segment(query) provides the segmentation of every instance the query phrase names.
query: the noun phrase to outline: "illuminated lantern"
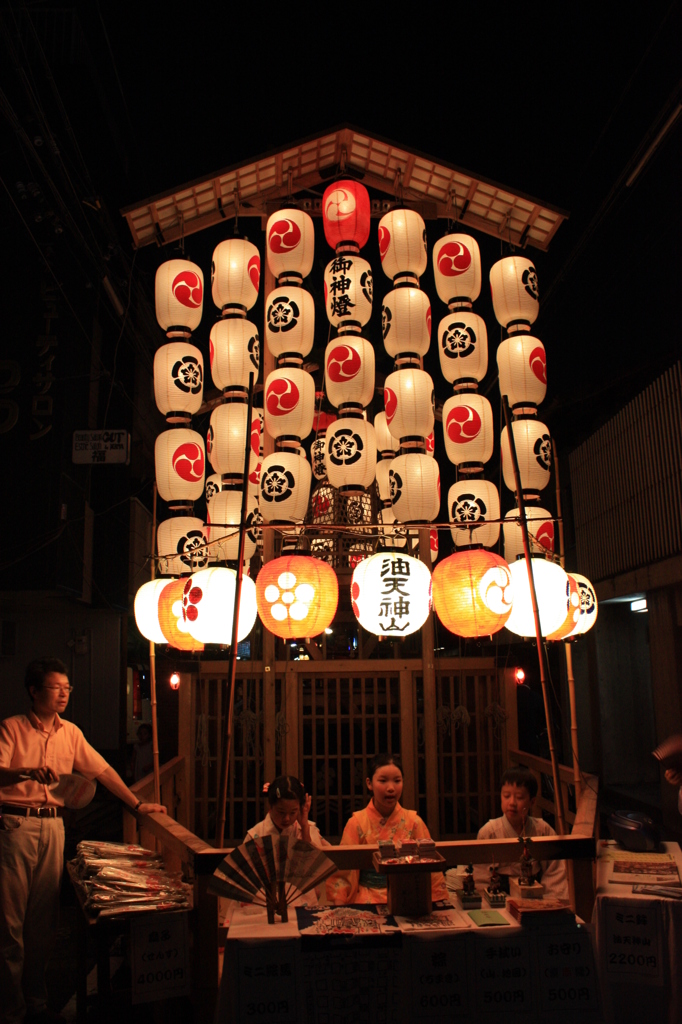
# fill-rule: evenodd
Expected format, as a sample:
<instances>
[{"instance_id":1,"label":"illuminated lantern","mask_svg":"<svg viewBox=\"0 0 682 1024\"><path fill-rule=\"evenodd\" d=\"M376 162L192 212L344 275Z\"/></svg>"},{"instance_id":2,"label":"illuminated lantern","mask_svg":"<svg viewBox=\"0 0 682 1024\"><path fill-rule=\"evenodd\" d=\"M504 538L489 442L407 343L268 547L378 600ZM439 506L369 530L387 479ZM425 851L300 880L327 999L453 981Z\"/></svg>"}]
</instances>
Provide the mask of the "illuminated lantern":
<instances>
[{"instance_id":1,"label":"illuminated lantern","mask_svg":"<svg viewBox=\"0 0 682 1024\"><path fill-rule=\"evenodd\" d=\"M391 502L390 485L390 468L392 464L392 460L388 460L382 459L377 462L375 470L376 484L377 495L382 502Z\"/></svg>"},{"instance_id":2,"label":"illuminated lantern","mask_svg":"<svg viewBox=\"0 0 682 1024\"><path fill-rule=\"evenodd\" d=\"M259 457L262 458L264 454L264 444L265 424L264 413L262 409L256 409L255 411L259 417L260 425Z\"/></svg>"},{"instance_id":3,"label":"illuminated lantern","mask_svg":"<svg viewBox=\"0 0 682 1024\"><path fill-rule=\"evenodd\" d=\"M581 599L578 584L574 577L570 573L566 575L568 580L567 597L567 603L566 616L561 626L555 631L547 636L547 640L562 640L572 633L577 626L581 615Z\"/></svg>"},{"instance_id":4,"label":"illuminated lantern","mask_svg":"<svg viewBox=\"0 0 682 1024\"><path fill-rule=\"evenodd\" d=\"M144 638L157 644L164 644L168 642L161 629L159 621L159 599L162 591L171 581L166 578L152 580L142 585L137 592L134 601L134 612L136 624L139 631Z\"/></svg>"},{"instance_id":5,"label":"illuminated lantern","mask_svg":"<svg viewBox=\"0 0 682 1024\"><path fill-rule=\"evenodd\" d=\"M312 430L315 407L315 386L313 377L307 372L296 367L284 367L274 371L266 378L264 394L264 416L266 429L269 435L277 439L280 444L289 447L298 447L300 441L308 436Z\"/></svg>"},{"instance_id":6,"label":"illuminated lantern","mask_svg":"<svg viewBox=\"0 0 682 1024\"><path fill-rule=\"evenodd\" d=\"M391 434L403 444L415 442L424 446L424 438L432 432L435 418L433 381L429 374L421 370L411 368L393 372L386 377L384 389L384 400L387 424Z\"/></svg>"},{"instance_id":7,"label":"illuminated lantern","mask_svg":"<svg viewBox=\"0 0 682 1024\"><path fill-rule=\"evenodd\" d=\"M195 652L204 650L203 644L189 634L186 623L183 617L183 593L187 582L186 577L168 582L159 595L158 607L159 625L169 645L180 650Z\"/></svg>"},{"instance_id":8,"label":"illuminated lantern","mask_svg":"<svg viewBox=\"0 0 682 1024\"><path fill-rule=\"evenodd\" d=\"M222 488L222 479L221 474L213 474L206 477L205 486L205 498L207 505L217 493L219 493Z\"/></svg>"},{"instance_id":9,"label":"illuminated lantern","mask_svg":"<svg viewBox=\"0 0 682 1024\"><path fill-rule=\"evenodd\" d=\"M389 475L391 502L396 519L404 523L431 522L438 518L440 507L440 477L438 464L432 458L421 453L410 453L397 456L390 464Z\"/></svg>"},{"instance_id":10,"label":"illuminated lantern","mask_svg":"<svg viewBox=\"0 0 682 1024\"><path fill-rule=\"evenodd\" d=\"M477 545L492 547L499 539L500 523L488 521L500 519L500 503L498 490L494 484L484 479L469 479L459 481L450 488L448 494L448 516L451 523L461 524L450 529L456 548Z\"/></svg>"},{"instance_id":11,"label":"illuminated lantern","mask_svg":"<svg viewBox=\"0 0 682 1024\"><path fill-rule=\"evenodd\" d=\"M236 571L230 568L216 567L199 571L186 580L182 596L182 613L185 626L191 637L202 643L231 644L236 586ZM249 635L254 626L257 614L255 583L245 574L242 578L237 634L237 642L242 641Z\"/></svg>"},{"instance_id":12,"label":"illuminated lantern","mask_svg":"<svg viewBox=\"0 0 682 1024\"><path fill-rule=\"evenodd\" d=\"M284 358L301 364L304 356L308 355L313 346L315 325L315 307L311 294L303 288L288 285L273 290L266 298L266 343L271 354L280 359Z\"/></svg>"},{"instance_id":13,"label":"illuminated lantern","mask_svg":"<svg viewBox=\"0 0 682 1024\"><path fill-rule=\"evenodd\" d=\"M456 311L449 314L441 320L438 329L438 348L441 371L446 380L454 384L455 390L476 388L486 374L488 366L488 342L486 325L482 318L476 314L468 311Z\"/></svg>"},{"instance_id":14,"label":"illuminated lantern","mask_svg":"<svg viewBox=\"0 0 682 1024\"><path fill-rule=\"evenodd\" d=\"M250 465L248 477L248 484L250 492L257 496L259 494L260 476L262 459L261 448L262 444L261 437L263 427L259 410L252 410L250 437L251 454L250 459ZM255 466L252 465L255 459Z\"/></svg>"},{"instance_id":15,"label":"illuminated lantern","mask_svg":"<svg viewBox=\"0 0 682 1024\"><path fill-rule=\"evenodd\" d=\"M490 402L484 397L476 393L465 393L455 395L444 403L442 418L444 439L447 456L459 469L460 473L468 474L482 471L484 463L491 458L493 450L493 417Z\"/></svg>"},{"instance_id":16,"label":"illuminated lantern","mask_svg":"<svg viewBox=\"0 0 682 1024\"><path fill-rule=\"evenodd\" d=\"M337 610L339 591L336 573L327 562L310 556L295 554L274 559L261 567L256 582L256 597L259 615L264 626L272 633L284 639L317 636L330 626Z\"/></svg>"},{"instance_id":17,"label":"illuminated lantern","mask_svg":"<svg viewBox=\"0 0 682 1024\"><path fill-rule=\"evenodd\" d=\"M500 630L507 624L512 611L512 603L515 593L510 569L504 559L493 553L480 548L456 552L438 564L433 572L433 599L434 609L441 622L451 633L468 638L488 636Z\"/></svg>"},{"instance_id":18,"label":"illuminated lantern","mask_svg":"<svg viewBox=\"0 0 682 1024\"><path fill-rule=\"evenodd\" d=\"M178 516L166 520L159 524L157 535L157 547L159 559L159 571L164 574L177 576L195 571L208 565L209 560L208 537L202 520L194 517Z\"/></svg>"},{"instance_id":19,"label":"illuminated lantern","mask_svg":"<svg viewBox=\"0 0 682 1024\"><path fill-rule=\"evenodd\" d=\"M153 368L155 400L159 411L165 416L168 423L188 423L201 406L203 397L203 358L199 349L187 342L171 342L160 347L155 354Z\"/></svg>"},{"instance_id":20,"label":"illuminated lantern","mask_svg":"<svg viewBox=\"0 0 682 1024\"><path fill-rule=\"evenodd\" d=\"M537 506L526 505L525 510L528 523L529 543L531 556L540 555L553 555L555 548L555 525L550 512ZM519 517L519 511L516 507L506 513L503 527L504 549L506 561L511 564L518 558L524 556L523 540Z\"/></svg>"},{"instance_id":21,"label":"illuminated lantern","mask_svg":"<svg viewBox=\"0 0 682 1024\"><path fill-rule=\"evenodd\" d=\"M314 524L327 524L335 522L335 511L337 504L337 491L332 487L328 485L318 486L313 492L310 501L312 520Z\"/></svg>"},{"instance_id":22,"label":"illuminated lantern","mask_svg":"<svg viewBox=\"0 0 682 1024\"><path fill-rule=\"evenodd\" d=\"M373 634L397 637L409 635L419 629L427 619L432 607L430 571L421 561L407 555L385 551L362 560L354 569L351 582L351 601L353 612L362 627Z\"/></svg>"},{"instance_id":23,"label":"illuminated lantern","mask_svg":"<svg viewBox=\"0 0 682 1024\"><path fill-rule=\"evenodd\" d=\"M383 299L382 312L382 329L384 346L389 355L401 363L401 356L413 353L423 357L429 350L431 334L431 307L428 295L417 287L403 286L390 291Z\"/></svg>"},{"instance_id":24,"label":"illuminated lantern","mask_svg":"<svg viewBox=\"0 0 682 1024\"><path fill-rule=\"evenodd\" d=\"M570 587L567 574L559 565L543 558L531 558L540 620L541 634L545 637L554 632L562 625L567 615ZM514 589L512 613L506 623L507 629L516 634L525 637L535 636L535 624L533 615L527 566L525 559L519 559L510 565Z\"/></svg>"},{"instance_id":25,"label":"illuminated lantern","mask_svg":"<svg viewBox=\"0 0 682 1024\"><path fill-rule=\"evenodd\" d=\"M204 282L202 269L195 264L183 259L173 259L162 264L156 272L155 285L156 320L169 337L188 336L199 326L202 314Z\"/></svg>"},{"instance_id":26,"label":"illuminated lantern","mask_svg":"<svg viewBox=\"0 0 682 1024\"><path fill-rule=\"evenodd\" d=\"M420 276L424 273L427 263L426 231L424 222L420 214L413 210L401 208L390 211L381 218L378 230L380 256L384 273L392 280L395 286L402 283L418 286Z\"/></svg>"},{"instance_id":27,"label":"illuminated lantern","mask_svg":"<svg viewBox=\"0 0 682 1024\"><path fill-rule=\"evenodd\" d=\"M330 247L336 251L359 251L367 242L370 229L370 204L369 195L365 186L354 180L340 180L326 187L322 201L322 215L325 237Z\"/></svg>"},{"instance_id":28,"label":"illuminated lantern","mask_svg":"<svg viewBox=\"0 0 682 1024\"><path fill-rule=\"evenodd\" d=\"M211 465L215 472L230 477L243 478L247 424L248 406L240 401L223 403L212 410L207 437L207 452ZM250 450L249 473L255 472L259 459L251 444ZM257 415L254 414L252 422L259 423Z\"/></svg>"},{"instance_id":29,"label":"illuminated lantern","mask_svg":"<svg viewBox=\"0 0 682 1024\"><path fill-rule=\"evenodd\" d=\"M577 573L570 574L577 583L580 601L580 616L574 628L566 638L584 634L595 624L598 614L598 603L596 593L593 585L586 577Z\"/></svg>"},{"instance_id":30,"label":"illuminated lantern","mask_svg":"<svg viewBox=\"0 0 682 1024\"><path fill-rule=\"evenodd\" d=\"M361 257L340 252L327 265L324 275L324 289L325 305L327 316L332 325L341 331L349 328L358 330L369 321L372 312L373 286L371 265Z\"/></svg>"},{"instance_id":31,"label":"illuminated lantern","mask_svg":"<svg viewBox=\"0 0 682 1024\"><path fill-rule=\"evenodd\" d=\"M314 255L314 227L311 217L301 209L283 209L269 216L266 228L267 254L268 267L279 283L298 283L311 272Z\"/></svg>"},{"instance_id":32,"label":"illuminated lantern","mask_svg":"<svg viewBox=\"0 0 682 1024\"><path fill-rule=\"evenodd\" d=\"M261 471L259 506L262 517L267 523L282 523L303 522L307 511L312 478L311 465L296 453L280 451L267 456L263 460Z\"/></svg>"},{"instance_id":33,"label":"illuminated lantern","mask_svg":"<svg viewBox=\"0 0 682 1024\"><path fill-rule=\"evenodd\" d=\"M407 532L402 525L394 525L396 522L395 514L391 506L385 507L378 509L377 518L379 525L379 534L381 538L381 545L386 549L396 549L401 550L405 548L407 543Z\"/></svg>"},{"instance_id":34,"label":"illuminated lantern","mask_svg":"<svg viewBox=\"0 0 682 1024\"><path fill-rule=\"evenodd\" d=\"M425 450L426 454L432 457L435 457L435 435L433 431L425 438L426 446L425 444Z\"/></svg>"},{"instance_id":35,"label":"illuminated lantern","mask_svg":"<svg viewBox=\"0 0 682 1024\"><path fill-rule=\"evenodd\" d=\"M382 411L375 415L374 424L377 450L383 459L392 459L399 450L400 444L399 440L392 435L388 427L386 412Z\"/></svg>"},{"instance_id":36,"label":"illuminated lantern","mask_svg":"<svg viewBox=\"0 0 682 1024\"><path fill-rule=\"evenodd\" d=\"M233 561L237 560L239 551L239 526L241 518L242 496L242 488L234 486L226 486L214 497L207 511L207 523L211 555L214 560L222 560ZM247 508L244 558L249 559L255 554L257 538L253 529L259 524L258 504L254 495L250 491L247 495Z\"/></svg>"},{"instance_id":37,"label":"illuminated lantern","mask_svg":"<svg viewBox=\"0 0 682 1024\"><path fill-rule=\"evenodd\" d=\"M512 256L504 258L493 265L490 271L490 281L494 311L497 320L510 334L528 331L537 318L539 307L539 293L536 269L531 261L524 257Z\"/></svg>"},{"instance_id":38,"label":"illuminated lantern","mask_svg":"<svg viewBox=\"0 0 682 1024\"><path fill-rule=\"evenodd\" d=\"M431 529L429 532L429 553L431 564L437 560L439 551L438 534L438 529ZM415 552L415 542L417 551L421 557L420 534L420 530L407 530L408 536L415 538L412 545L412 551Z\"/></svg>"},{"instance_id":39,"label":"illuminated lantern","mask_svg":"<svg viewBox=\"0 0 682 1024\"><path fill-rule=\"evenodd\" d=\"M220 242L213 252L212 267L212 295L215 305L225 314L231 312L245 312L253 306L258 296L260 280L260 256L257 247L246 240L234 237Z\"/></svg>"},{"instance_id":40,"label":"illuminated lantern","mask_svg":"<svg viewBox=\"0 0 682 1024\"><path fill-rule=\"evenodd\" d=\"M362 409L372 401L374 395L375 375L375 362L374 349L369 342L359 336L347 335L331 341L327 346L325 353L325 389L330 403L339 408L341 413L353 408Z\"/></svg>"},{"instance_id":41,"label":"illuminated lantern","mask_svg":"<svg viewBox=\"0 0 682 1024\"><path fill-rule=\"evenodd\" d=\"M538 500L541 490L549 484L552 459L552 444L548 428L545 424L534 418L524 418L513 421L512 427L524 500ZM501 433L501 458L504 482L509 489L515 492L516 488L512 461L506 425Z\"/></svg>"},{"instance_id":42,"label":"illuminated lantern","mask_svg":"<svg viewBox=\"0 0 682 1024\"><path fill-rule=\"evenodd\" d=\"M311 449L311 454L312 472L315 479L319 481L326 479L326 433L321 436L319 436L312 442Z\"/></svg>"},{"instance_id":43,"label":"illuminated lantern","mask_svg":"<svg viewBox=\"0 0 682 1024\"><path fill-rule=\"evenodd\" d=\"M377 458L374 427L359 415L347 415L338 419L327 431L326 465L329 484L344 494L360 494L374 481Z\"/></svg>"},{"instance_id":44,"label":"illuminated lantern","mask_svg":"<svg viewBox=\"0 0 682 1024\"><path fill-rule=\"evenodd\" d=\"M479 246L474 238L465 234L449 234L440 239L433 247L432 258L436 289L441 300L452 310L460 308L471 308L472 303L479 297L481 286L481 263Z\"/></svg>"},{"instance_id":45,"label":"illuminated lantern","mask_svg":"<svg viewBox=\"0 0 682 1024\"><path fill-rule=\"evenodd\" d=\"M249 374L254 374L254 383L258 380L260 365L260 341L257 328L249 321L240 317L228 316L215 323L210 332L209 345L211 372L215 386L227 395L248 394Z\"/></svg>"},{"instance_id":46,"label":"illuminated lantern","mask_svg":"<svg viewBox=\"0 0 682 1024\"><path fill-rule=\"evenodd\" d=\"M497 358L500 394L507 397L513 413L531 415L537 413L537 407L545 398L547 385L546 356L542 341L528 334L511 335L500 344L497 351Z\"/></svg>"},{"instance_id":47,"label":"illuminated lantern","mask_svg":"<svg viewBox=\"0 0 682 1024\"><path fill-rule=\"evenodd\" d=\"M175 428L162 432L155 440L155 467L158 492L162 499L168 503L170 508L183 508L201 497L204 487L205 454L203 438L196 432L186 428Z\"/></svg>"}]
</instances>

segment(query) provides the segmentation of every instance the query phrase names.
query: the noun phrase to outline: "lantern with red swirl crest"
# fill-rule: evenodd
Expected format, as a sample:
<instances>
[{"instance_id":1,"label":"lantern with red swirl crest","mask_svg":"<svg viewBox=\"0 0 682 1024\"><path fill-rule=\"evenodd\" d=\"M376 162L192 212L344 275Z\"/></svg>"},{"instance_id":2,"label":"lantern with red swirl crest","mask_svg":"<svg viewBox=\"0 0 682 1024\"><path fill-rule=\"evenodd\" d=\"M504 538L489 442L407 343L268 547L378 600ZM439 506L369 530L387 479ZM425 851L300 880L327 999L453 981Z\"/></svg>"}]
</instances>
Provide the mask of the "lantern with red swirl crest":
<instances>
[{"instance_id":1,"label":"lantern with red swirl crest","mask_svg":"<svg viewBox=\"0 0 682 1024\"><path fill-rule=\"evenodd\" d=\"M419 279L426 269L427 257L426 228L422 216L413 210L401 208L390 211L381 218L378 231L380 253L383 271L392 280L395 287L401 283L419 287Z\"/></svg>"},{"instance_id":2,"label":"lantern with red swirl crest","mask_svg":"<svg viewBox=\"0 0 682 1024\"><path fill-rule=\"evenodd\" d=\"M522 332L529 332L538 315L539 307L539 293L536 269L531 261L526 258L518 256L506 257L494 264L490 271L490 281L494 311L497 320L511 334Z\"/></svg>"},{"instance_id":3,"label":"lantern with red swirl crest","mask_svg":"<svg viewBox=\"0 0 682 1024\"><path fill-rule=\"evenodd\" d=\"M259 504L261 515L266 522L277 524L289 524L303 521L307 511L312 479L311 467L300 448L295 451L279 451L265 457L261 467Z\"/></svg>"},{"instance_id":4,"label":"lantern with red swirl crest","mask_svg":"<svg viewBox=\"0 0 682 1024\"><path fill-rule=\"evenodd\" d=\"M232 313L243 316L255 304L259 291L261 266L259 250L246 239L232 238L220 242L214 251L212 262L212 295L215 305L220 309L223 316Z\"/></svg>"},{"instance_id":5,"label":"lantern with red swirl crest","mask_svg":"<svg viewBox=\"0 0 682 1024\"><path fill-rule=\"evenodd\" d=\"M207 532L202 521L195 517L177 516L160 523L157 533L157 546L159 562L159 572L163 575L181 576L206 567L210 561Z\"/></svg>"},{"instance_id":6,"label":"lantern with red swirl crest","mask_svg":"<svg viewBox=\"0 0 682 1024\"><path fill-rule=\"evenodd\" d=\"M191 509L193 502L201 496L204 488L205 454L203 438L195 431L185 428L174 428L163 432L157 437L155 445L155 467L157 484L159 495L173 510L186 510Z\"/></svg>"},{"instance_id":7,"label":"lantern with red swirl crest","mask_svg":"<svg viewBox=\"0 0 682 1024\"><path fill-rule=\"evenodd\" d=\"M169 424L188 424L191 420L191 416L199 410L203 397L203 358L199 349L185 341L180 342L174 341L161 346L155 354L153 371L155 398L157 406Z\"/></svg>"},{"instance_id":8,"label":"lantern with red swirl crest","mask_svg":"<svg viewBox=\"0 0 682 1024\"><path fill-rule=\"evenodd\" d=\"M325 383L327 396L332 405L338 408L341 415L348 411L360 411L371 402L374 394L375 374L375 361L374 350L371 344L363 338L353 335L345 335L328 343L325 353Z\"/></svg>"},{"instance_id":9,"label":"lantern with red swirl crest","mask_svg":"<svg viewBox=\"0 0 682 1024\"><path fill-rule=\"evenodd\" d=\"M382 312L382 329L384 346L389 355L393 357L398 367L409 365L420 366L420 359L428 352L431 335L431 309L429 297L417 287L410 285L404 285L389 292L383 299Z\"/></svg>"},{"instance_id":10,"label":"lantern with red swirl crest","mask_svg":"<svg viewBox=\"0 0 682 1024\"><path fill-rule=\"evenodd\" d=\"M512 421L512 427L524 500L538 500L540 493L549 483L552 460L552 441L547 426L535 418L523 418ZM506 425L501 434L501 456L503 476L506 485L512 492L516 490L508 435Z\"/></svg>"},{"instance_id":11,"label":"lantern with red swirl crest","mask_svg":"<svg viewBox=\"0 0 682 1024\"><path fill-rule=\"evenodd\" d=\"M451 311L459 309L471 309L473 302L480 296L481 282L481 263L479 246L474 238L465 234L447 234L434 245L432 256L434 275L438 295Z\"/></svg>"},{"instance_id":12,"label":"lantern with red swirl crest","mask_svg":"<svg viewBox=\"0 0 682 1024\"><path fill-rule=\"evenodd\" d=\"M220 389L225 397L247 396L250 372L254 374L254 379L258 380L260 365L260 340L257 328L249 321L239 316L228 315L217 322L211 329L209 341L211 372L215 386Z\"/></svg>"},{"instance_id":13,"label":"lantern with red swirl crest","mask_svg":"<svg viewBox=\"0 0 682 1024\"><path fill-rule=\"evenodd\" d=\"M547 386L546 357L544 346L540 340L528 334L524 333L510 336L498 346L497 357L500 393L507 396L512 412L516 415L533 415L537 413L537 407L545 398Z\"/></svg>"},{"instance_id":14,"label":"lantern with red swirl crest","mask_svg":"<svg viewBox=\"0 0 682 1024\"><path fill-rule=\"evenodd\" d=\"M313 298L307 290L297 286L285 285L274 290L267 296L265 305L266 313L266 343L271 354L277 358L279 365L302 365L303 359L312 349L315 329L315 310Z\"/></svg>"},{"instance_id":15,"label":"lantern with red swirl crest","mask_svg":"<svg viewBox=\"0 0 682 1024\"><path fill-rule=\"evenodd\" d=\"M267 259L269 268L276 279L278 285L289 284L301 284L303 278L308 276L312 268L314 256L314 229L312 220L308 214L299 209L283 209L271 215L268 220L266 228Z\"/></svg>"},{"instance_id":16,"label":"lantern with red swirl crest","mask_svg":"<svg viewBox=\"0 0 682 1024\"><path fill-rule=\"evenodd\" d=\"M443 430L446 450L449 460L457 465L460 473L468 475L481 473L484 463L490 459L493 449L493 417L490 402L484 397L475 393L465 393L454 396L446 401L443 407Z\"/></svg>"},{"instance_id":17,"label":"lantern with red swirl crest","mask_svg":"<svg viewBox=\"0 0 682 1024\"><path fill-rule=\"evenodd\" d=\"M393 437L399 440L402 448L416 448L424 452L426 445L425 439L433 430L435 417L434 404L434 388L432 378L423 370L411 368L396 371L386 377L384 389L384 403L388 428Z\"/></svg>"},{"instance_id":18,"label":"lantern with red swirl crest","mask_svg":"<svg viewBox=\"0 0 682 1024\"><path fill-rule=\"evenodd\" d=\"M453 385L456 392L466 390L476 390L480 381L484 378L488 367L488 347L487 330L484 320L475 313L464 310L457 310L450 313L440 321L438 329L438 349L442 375Z\"/></svg>"},{"instance_id":19,"label":"lantern with red swirl crest","mask_svg":"<svg viewBox=\"0 0 682 1024\"><path fill-rule=\"evenodd\" d=\"M389 484L392 506L396 519L402 523L413 524L432 522L438 517L440 506L440 475L437 461L422 453L413 452L397 456L390 464L389 473Z\"/></svg>"},{"instance_id":20,"label":"lantern with red swirl crest","mask_svg":"<svg viewBox=\"0 0 682 1024\"><path fill-rule=\"evenodd\" d=\"M322 214L325 237L331 248L338 252L358 252L367 242L370 229L370 199L366 188L355 180L340 180L326 187L322 201Z\"/></svg>"},{"instance_id":21,"label":"lantern with red swirl crest","mask_svg":"<svg viewBox=\"0 0 682 1024\"><path fill-rule=\"evenodd\" d=\"M371 484L375 478L376 462L376 444L373 425L369 424L359 412L341 417L328 429L327 436L326 460L327 476L330 484L345 495L362 494Z\"/></svg>"},{"instance_id":22,"label":"lantern with red swirl crest","mask_svg":"<svg viewBox=\"0 0 682 1024\"><path fill-rule=\"evenodd\" d=\"M498 490L494 484L484 479L466 479L456 482L448 491L448 518L453 525L451 533L456 549L477 546L491 547L498 542L500 530L500 502Z\"/></svg>"},{"instance_id":23,"label":"lantern with red swirl crest","mask_svg":"<svg viewBox=\"0 0 682 1024\"><path fill-rule=\"evenodd\" d=\"M297 448L302 440L310 434L313 425L315 394L314 378L307 371L294 367L285 367L274 370L266 379L264 393L264 414L266 430L276 440L278 447Z\"/></svg>"},{"instance_id":24,"label":"lantern with red swirl crest","mask_svg":"<svg viewBox=\"0 0 682 1024\"><path fill-rule=\"evenodd\" d=\"M552 558L555 550L555 525L550 512L538 506L527 506L526 513L531 555ZM515 507L506 513L503 529L504 553L506 559L509 564L524 556L523 540L518 509Z\"/></svg>"},{"instance_id":25,"label":"lantern with red swirl crest","mask_svg":"<svg viewBox=\"0 0 682 1024\"><path fill-rule=\"evenodd\" d=\"M188 337L200 324L203 307L204 280L202 270L195 264L183 259L174 259L163 263L156 272L155 287L155 300L157 321L169 338L178 337Z\"/></svg>"}]
</instances>

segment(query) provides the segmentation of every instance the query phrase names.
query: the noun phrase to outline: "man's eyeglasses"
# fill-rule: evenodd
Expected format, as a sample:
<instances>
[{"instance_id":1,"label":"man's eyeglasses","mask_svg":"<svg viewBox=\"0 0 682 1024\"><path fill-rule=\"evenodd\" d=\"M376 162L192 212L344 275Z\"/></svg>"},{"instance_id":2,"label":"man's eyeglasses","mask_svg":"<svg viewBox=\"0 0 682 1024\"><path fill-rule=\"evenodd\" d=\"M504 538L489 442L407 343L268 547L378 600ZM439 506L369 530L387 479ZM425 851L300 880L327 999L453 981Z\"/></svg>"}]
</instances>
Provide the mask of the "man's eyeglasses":
<instances>
[{"instance_id":1,"label":"man's eyeglasses","mask_svg":"<svg viewBox=\"0 0 682 1024\"><path fill-rule=\"evenodd\" d=\"M73 691L73 686L59 687L61 686L44 686L43 690L53 693L57 693L70 695Z\"/></svg>"}]
</instances>

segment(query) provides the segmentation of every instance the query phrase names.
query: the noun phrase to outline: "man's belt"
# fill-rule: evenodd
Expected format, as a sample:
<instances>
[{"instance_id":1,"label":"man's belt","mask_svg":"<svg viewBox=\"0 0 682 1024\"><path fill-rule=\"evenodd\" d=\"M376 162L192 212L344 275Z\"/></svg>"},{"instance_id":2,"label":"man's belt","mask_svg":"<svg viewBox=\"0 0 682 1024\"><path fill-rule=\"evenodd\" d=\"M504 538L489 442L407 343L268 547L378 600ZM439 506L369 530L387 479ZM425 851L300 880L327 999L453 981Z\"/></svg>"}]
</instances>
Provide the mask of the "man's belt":
<instances>
[{"instance_id":1,"label":"man's belt","mask_svg":"<svg viewBox=\"0 0 682 1024\"><path fill-rule=\"evenodd\" d=\"M65 809L61 806L38 806L40 807L12 804L4 804L0 806L0 815L13 815L31 817L47 818L62 817Z\"/></svg>"}]
</instances>

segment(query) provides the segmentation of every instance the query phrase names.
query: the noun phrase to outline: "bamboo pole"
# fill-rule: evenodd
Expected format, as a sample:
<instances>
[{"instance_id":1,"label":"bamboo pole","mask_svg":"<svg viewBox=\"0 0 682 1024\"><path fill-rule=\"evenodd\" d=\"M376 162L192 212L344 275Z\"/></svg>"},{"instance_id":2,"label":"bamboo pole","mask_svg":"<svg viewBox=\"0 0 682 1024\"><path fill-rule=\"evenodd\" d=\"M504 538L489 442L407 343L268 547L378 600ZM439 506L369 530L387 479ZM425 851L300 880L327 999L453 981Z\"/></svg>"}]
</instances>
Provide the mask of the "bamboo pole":
<instances>
[{"instance_id":1,"label":"bamboo pole","mask_svg":"<svg viewBox=\"0 0 682 1024\"><path fill-rule=\"evenodd\" d=\"M150 688L152 723L152 742L154 789L154 803L160 803L160 774L158 736L156 683L156 662L155 643L150 640L149 645L150 673ZM156 563L155 559L156 545L157 499L157 485L154 481L153 492L153 524L151 570L151 579L155 580L155 573Z\"/></svg>"},{"instance_id":2,"label":"bamboo pole","mask_svg":"<svg viewBox=\"0 0 682 1024\"><path fill-rule=\"evenodd\" d=\"M530 593L535 627L538 658L546 721L553 780L558 834L565 835L565 829L563 806L563 797L560 780L551 719L545 660L545 652L538 607L532 566L527 519L521 484L520 474L508 398L503 394L502 399L505 420L509 441L516 491L517 504L519 509L525 559L529 578Z\"/></svg>"},{"instance_id":3,"label":"bamboo pole","mask_svg":"<svg viewBox=\"0 0 682 1024\"><path fill-rule=\"evenodd\" d=\"M224 839L229 763L232 742L234 709L234 696L236 684L236 669L238 634L238 620L239 616L245 543L249 468L251 439L250 432L254 387L254 375L250 372L247 410L242 499L239 532L239 540L231 644L227 684L229 693L225 722L223 750L223 760L221 768L216 835L216 845L222 847Z\"/></svg>"}]
</instances>

